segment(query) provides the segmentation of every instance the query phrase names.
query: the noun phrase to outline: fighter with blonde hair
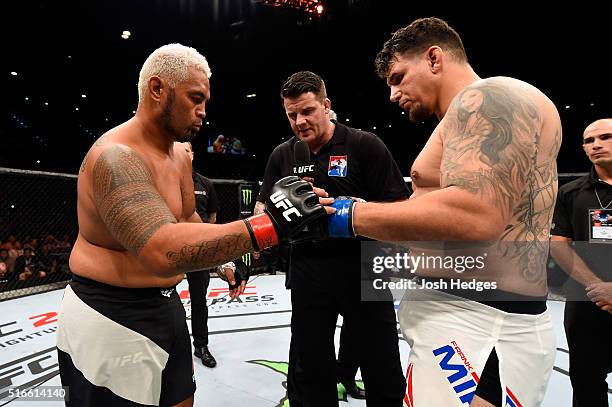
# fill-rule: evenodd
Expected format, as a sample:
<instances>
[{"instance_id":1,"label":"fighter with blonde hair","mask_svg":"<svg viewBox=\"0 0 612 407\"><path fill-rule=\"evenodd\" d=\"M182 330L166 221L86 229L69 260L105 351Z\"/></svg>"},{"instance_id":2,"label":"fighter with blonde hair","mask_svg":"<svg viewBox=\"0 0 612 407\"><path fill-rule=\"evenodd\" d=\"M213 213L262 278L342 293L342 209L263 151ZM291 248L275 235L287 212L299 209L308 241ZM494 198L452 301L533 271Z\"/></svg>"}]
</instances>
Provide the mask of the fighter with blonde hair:
<instances>
[{"instance_id":1,"label":"fighter with blonde hair","mask_svg":"<svg viewBox=\"0 0 612 407\"><path fill-rule=\"evenodd\" d=\"M184 273L214 267L254 250L260 250L302 230L306 223L321 218L326 212L309 184L294 177L287 177L276 184L273 192L283 197L284 209L270 203L264 214L222 225L203 223L195 211L191 160L181 142L190 141L200 129L210 95L211 70L206 59L194 49L178 44L170 44L155 50L144 63L139 78L139 103L135 116L102 135L89 150L80 168L77 187L79 233L70 257L73 280L65 291L60 310L57 338L58 355L62 384L70 388L69 406L130 406L141 405L192 406L195 387L190 341L184 309L174 287L183 279Z\"/></svg>"}]
</instances>

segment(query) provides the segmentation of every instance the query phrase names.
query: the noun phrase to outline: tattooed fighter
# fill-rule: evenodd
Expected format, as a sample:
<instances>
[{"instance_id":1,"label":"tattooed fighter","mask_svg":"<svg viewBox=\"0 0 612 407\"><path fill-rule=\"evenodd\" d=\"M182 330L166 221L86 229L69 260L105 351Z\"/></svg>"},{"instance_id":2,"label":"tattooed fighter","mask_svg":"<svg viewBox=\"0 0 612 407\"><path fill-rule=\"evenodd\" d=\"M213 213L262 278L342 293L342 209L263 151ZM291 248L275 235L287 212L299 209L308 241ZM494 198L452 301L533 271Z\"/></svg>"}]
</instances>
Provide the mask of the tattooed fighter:
<instances>
[{"instance_id":1,"label":"tattooed fighter","mask_svg":"<svg viewBox=\"0 0 612 407\"><path fill-rule=\"evenodd\" d=\"M494 243L484 247L488 255L483 272L460 273L434 265L419 279L445 283L440 290L410 290L400 308L399 317L403 333L411 347L407 378L406 404L417 406L499 406L509 398L514 405L538 406L542 401L554 361L555 341L549 314L546 308L546 262L550 226L557 189L556 157L561 143L561 124L557 110L551 101L536 88L518 80L505 77L479 78L468 62L461 38L445 21L435 18L418 19L393 34L376 57L376 69L390 88L390 99L406 111L411 121L420 123L435 114L440 122L414 163L411 172L415 192L409 201L394 203L360 203L335 201L334 206L350 205L352 211L336 211L329 222L348 222L347 232L385 241L447 241L437 253L447 256L460 255L462 250L445 250L461 241L473 251L478 252L477 241ZM470 289L453 290L456 279L494 282L497 288L484 295ZM432 253L420 247L415 252Z\"/></svg>"},{"instance_id":2,"label":"tattooed fighter","mask_svg":"<svg viewBox=\"0 0 612 407\"><path fill-rule=\"evenodd\" d=\"M202 223L195 210L191 160L181 143L193 139L201 126L210 92L210 69L205 58L194 49L171 43L154 51L143 64L138 80L139 102L135 117L105 133L90 149L83 162L78 179L78 208L79 234L70 257L73 280L65 291L60 310L57 346L62 385L69 387L69 406L134 406L139 405L192 406L195 387L190 340L183 306L174 288L183 278L185 272L210 268L239 257L246 252L263 249L303 229L307 223L324 217L326 212L309 184L292 176L278 181L272 192L274 203L268 199L265 213L244 220L222 225Z\"/></svg>"}]
</instances>

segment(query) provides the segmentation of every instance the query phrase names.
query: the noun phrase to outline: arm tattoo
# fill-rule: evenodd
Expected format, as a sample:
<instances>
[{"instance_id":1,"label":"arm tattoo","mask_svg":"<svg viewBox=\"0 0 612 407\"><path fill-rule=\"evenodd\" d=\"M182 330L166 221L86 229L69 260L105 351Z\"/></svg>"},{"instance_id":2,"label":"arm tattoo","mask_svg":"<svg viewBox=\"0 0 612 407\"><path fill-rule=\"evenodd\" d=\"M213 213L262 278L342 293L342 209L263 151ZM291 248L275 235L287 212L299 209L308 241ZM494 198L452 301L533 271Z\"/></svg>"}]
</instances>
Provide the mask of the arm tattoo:
<instances>
[{"instance_id":1,"label":"arm tattoo","mask_svg":"<svg viewBox=\"0 0 612 407\"><path fill-rule=\"evenodd\" d=\"M107 148L96 160L93 170L93 193L97 208L100 215L111 234L128 250L138 255L150 238L162 225L177 222L165 202L156 189L150 171L143 160L132 150L124 146L114 145Z\"/></svg>"},{"instance_id":2,"label":"arm tattoo","mask_svg":"<svg viewBox=\"0 0 612 407\"><path fill-rule=\"evenodd\" d=\"M230 234L217 239L204 240L193 245L184 245L178 252L172 251L167 252L166 256L170 265L174 267L179 271L189 271L216 266L224 263L231 259L235 259L252 249L251 239L248 235L240 234Z\"/></svg>"},{"instance_id":3,"label":"arm tattoo","mask_svg":"<svg viewBox=\"0 0 612 407\"><path fill-rule=\"evenodd\" d=\"M95 147L101 147L108 143L108 141L106 135L103 135L99 138L98 138L94 144ZM90 154L91 150L89 150L85 156L80 167L79 174L81 174L85 171L88 159L89 159Z\"/></svg>"},{"instance_id":4,"label":"arm tattoo","mask_svg":"<svg viewBox=\"0 0 612 407\"><path fill-rule=\"evenodd\" d=\"M561 141L560 123L553 136L550 151L541 152L542 140L542 119L536 106L526 97L499 81L488 80L483 84L471 85L457 97L446 117L444 129L445 145L442 163L442 178L443 186L455 185L488 200L500 210L509 223L501 237L498 247L503 257L514 260L527 282L539 284L546 283L545 267L548 251L548 234L557 191L556 157Z\"/></svg>"},{"instance_id":5,"label":"arm tattoo","mask_svg":"<svg viewBox=\"0 0 612 407\"><path fill-rule=\"evenodd\" d=\"M88 152L85 156L80 167L79 174L82 174L85 170L86 166L89 156L90 153Z\"/></svg>"},{"instance_id":6,"label":"arm tattoo","mask_svg":"<svg viewBox=\"0 0 612 407\"><path fill-rule=\"evenodd\" d=\"M470 86L458 96L446 116L444 130L445 143L441 169L443 186L454 185L483 197L490 198L506 217L510 216L515 206L519 201L537 152L541 120L538 111L534 105L505 86L489 80L484 85Z\"/></svg>"}]
</instances>

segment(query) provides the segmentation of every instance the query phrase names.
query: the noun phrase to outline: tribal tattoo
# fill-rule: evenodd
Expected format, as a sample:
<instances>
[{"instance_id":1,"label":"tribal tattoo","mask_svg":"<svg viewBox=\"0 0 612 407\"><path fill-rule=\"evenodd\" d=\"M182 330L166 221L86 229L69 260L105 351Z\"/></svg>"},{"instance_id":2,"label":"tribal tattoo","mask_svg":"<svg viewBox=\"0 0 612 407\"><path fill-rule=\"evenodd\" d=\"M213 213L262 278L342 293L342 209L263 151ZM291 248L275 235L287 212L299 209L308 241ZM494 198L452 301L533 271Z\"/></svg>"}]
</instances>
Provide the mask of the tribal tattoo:
<instances>
[{"instance_id":1,"label":"tribal tattoo","mask_svg":"<svg viewBox=\"0 0 612 407\"><path fill-rule=\"evenodd\" d=\"M154 233L162 226L169 223L176 223L177 221L156 189L151 173L145 162L132 150L126 146L112 145L102 152L96 161L93 170L93 193L95 202L100 215L111 234L127 249L133 253L138 255Z\"/></svg>"}]
</instances>

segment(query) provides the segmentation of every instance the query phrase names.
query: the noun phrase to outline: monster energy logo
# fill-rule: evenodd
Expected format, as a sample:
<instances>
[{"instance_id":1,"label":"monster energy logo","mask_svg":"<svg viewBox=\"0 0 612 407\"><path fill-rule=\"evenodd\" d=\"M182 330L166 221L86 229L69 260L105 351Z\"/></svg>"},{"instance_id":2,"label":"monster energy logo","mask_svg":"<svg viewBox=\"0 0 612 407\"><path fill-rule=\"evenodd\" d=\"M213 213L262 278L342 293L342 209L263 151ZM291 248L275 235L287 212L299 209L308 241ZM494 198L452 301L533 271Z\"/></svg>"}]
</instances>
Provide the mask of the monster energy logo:
<instances>
[{"instance_id":1,"label":"monster energy logo","mask_svg":"<svg viewBox=\"0 0 612 407\"><path fill-rule=\"evenodd\" d=\"M253 364L266 367L270 369L287 377L288 373L288 363L279 361L259 360L252 360L246 362ZM337 397L338 401L348 402L347 392L342 384L338 383L337 386ZM291 407L289 402L287 396L284 396L275 407ZM365 389L362 380L357 380L356 383L357 387L363 390ZM283 381L282 385L286 390L287 386L287 381Z\"/></svg>"},{"instance_id":2,"label":"monster energy logo","mask_svg":"<svg viewBox=\"0 0 612 407\"><path fill-rule=\"evenodd\" d=\"M243 189L242 190L242 197L243 205L248 206L251 204L252 200L252 193L253 193L252 189L249 189L245 188Z\"/></svg>"},{"instance_id":3,"label":"monster energy logo","mask_svg":"<svg viewBox=\"0 0 612 407\"><path fill-rule=\"evenodd\" d=\"M251 253L245 253L241 258L244 264L248 267L250 267L252 262L252 258Z\"/></svg>"}]
</instances>

